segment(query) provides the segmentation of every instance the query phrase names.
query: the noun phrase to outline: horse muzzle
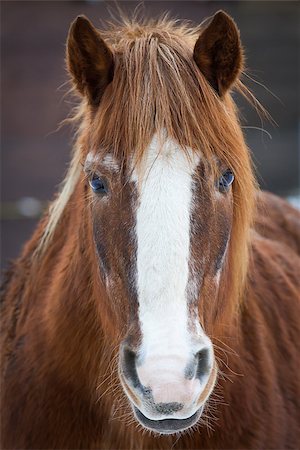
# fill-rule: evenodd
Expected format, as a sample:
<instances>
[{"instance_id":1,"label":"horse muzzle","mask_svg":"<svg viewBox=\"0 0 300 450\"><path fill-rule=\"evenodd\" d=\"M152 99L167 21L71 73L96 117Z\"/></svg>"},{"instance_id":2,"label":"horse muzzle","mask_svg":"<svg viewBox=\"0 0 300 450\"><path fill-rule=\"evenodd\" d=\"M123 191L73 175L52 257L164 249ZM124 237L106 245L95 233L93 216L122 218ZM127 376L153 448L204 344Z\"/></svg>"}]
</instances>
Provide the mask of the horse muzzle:
<instances>
[{"instance_id":1,"label":"horse muzzle","mask_svg":"<svg viewBox=\"0 0 300 450\"><path fill-rule=\"evenodd\" d=\"M192 357L188 359L177 354L165 355L153 355L141 361L135 352L124 343L120 349L120 356L119 373L123 388L132 406L134 414L139 423L146 428L161 434L171 434L188 429L198 421L202 413L204 405L214 387L217 374L217 368L213 352L212 346L205 346Z\"/></svg>"}]
</instances>

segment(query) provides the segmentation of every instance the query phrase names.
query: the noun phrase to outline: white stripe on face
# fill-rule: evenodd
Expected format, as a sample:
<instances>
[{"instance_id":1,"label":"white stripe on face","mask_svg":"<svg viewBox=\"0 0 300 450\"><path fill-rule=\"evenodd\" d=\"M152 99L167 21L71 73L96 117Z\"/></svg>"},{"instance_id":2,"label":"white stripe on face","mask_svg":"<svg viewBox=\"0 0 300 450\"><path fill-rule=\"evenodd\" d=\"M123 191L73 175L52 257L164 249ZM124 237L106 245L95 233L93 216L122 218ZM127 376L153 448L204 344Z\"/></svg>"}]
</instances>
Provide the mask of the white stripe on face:
<instances>
[{"instance_id":1,"label":"white stripe on face","mask_svg":"<svg viewBox=\"0 0 300 450\"><path fill-rule=\"evenodd\" d=\"M192 337L188 329L188 311L187 288L189 277L190 235L190 215L193 198L192 177L201 158L190 151L189 159L175 141L167 139L161 146L157 136L155 136L145 154L144 169L141 177L134 171L133 178L139 190L139 201L136 220L137 254L137 286L142 343L139 356L140 366L139 373L142 383L146 386L153 383L156 371L161 383L163 377L167 377L169 383L183 372L185 365L192 354L209 341L200 326L196 326L199 335Z\"/></svg>"}]
</instances>

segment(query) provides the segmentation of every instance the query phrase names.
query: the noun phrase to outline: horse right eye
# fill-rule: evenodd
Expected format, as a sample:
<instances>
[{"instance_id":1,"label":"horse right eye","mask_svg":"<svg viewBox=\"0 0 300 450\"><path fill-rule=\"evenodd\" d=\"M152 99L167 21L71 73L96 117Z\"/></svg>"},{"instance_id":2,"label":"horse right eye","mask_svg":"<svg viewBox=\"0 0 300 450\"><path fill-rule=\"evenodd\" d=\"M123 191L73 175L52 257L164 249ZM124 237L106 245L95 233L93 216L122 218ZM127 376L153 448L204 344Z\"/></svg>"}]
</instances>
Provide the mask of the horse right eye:
<instances>
[{"instance_id":1,"label":"horse right eye","mask_svg":"<svg viewBox=\"0 0 300 450\"><path fill-rule=\"evenodd\" d=\"M94 176L89 180L89 183L93 191L94 192L98 194L103 194L103 195L108 193L108 189L107 182L102 178L96 175L92 175Z\"/></svg>"},{"instance_id":2,"label":"horse right eye","mask_svg":"<svg viewBox=\"0 0 300 450\"><path fill-rule=\"evenodd\" d=\"M228 191L234 180L234 176L233 172L229 169L227 169L218 180L218 190L223 193Z\"/></svg>"}]
</instances>

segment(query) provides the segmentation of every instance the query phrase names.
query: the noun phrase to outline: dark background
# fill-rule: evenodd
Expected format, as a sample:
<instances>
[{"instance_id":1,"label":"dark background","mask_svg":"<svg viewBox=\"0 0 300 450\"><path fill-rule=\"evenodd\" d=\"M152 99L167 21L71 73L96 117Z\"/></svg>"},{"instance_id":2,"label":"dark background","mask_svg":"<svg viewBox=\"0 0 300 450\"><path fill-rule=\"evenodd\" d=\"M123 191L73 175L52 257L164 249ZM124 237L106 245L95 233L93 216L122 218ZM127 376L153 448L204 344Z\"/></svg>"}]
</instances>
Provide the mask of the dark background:
<instances>
[{"instance_id":1,"label":"dark background","mask_svg":"<svg viewBox=\"0 0 300 450\"><path fill-rule=\"evenodd\" d=\"M59 122L69 114L72 103L65 97L67 76L64 65L65 43L70 22L79 14L85 14L97 25L110 16L107 7L115 10L113 2L81 1L1 1L1 82L2 104L1 127L2 131L1 146L2 158L1 197L2 267L6 266L8 260L17 256L24 241L28 239L34 228L41 208L51 199L65 173L72 143L72 132L66 126L56 132ZM145 1L143 14L154 16L166 11L179 18L191 20L197 24L218 10L223 9L233 16L240 29L246 55L249 73L258 83L247 80L247 84L272 116L277 126L264 122L263 127L271 134L272 138L258 129L262 124L255 111L250 109L241 99L237 98L243 116L246 138L252 151L261 187L284 196L297 196L299 185L299 157L298 153L299 135L299 24L300 4L296 1ZM139 3L119 1L119 5L126 12L132 11Z\"/></svg>"}]
</instances>

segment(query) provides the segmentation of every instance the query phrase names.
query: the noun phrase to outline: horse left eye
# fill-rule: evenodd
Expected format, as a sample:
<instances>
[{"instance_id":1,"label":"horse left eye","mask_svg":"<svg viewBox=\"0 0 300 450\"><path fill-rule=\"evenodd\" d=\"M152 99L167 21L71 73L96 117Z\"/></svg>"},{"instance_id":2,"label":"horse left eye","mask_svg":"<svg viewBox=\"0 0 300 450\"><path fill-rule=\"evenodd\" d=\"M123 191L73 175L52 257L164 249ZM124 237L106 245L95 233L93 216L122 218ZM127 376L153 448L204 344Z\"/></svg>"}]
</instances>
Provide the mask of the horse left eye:
<instances>
[{"instance_id":1,"label":"horse left eye","mask_svg":"<svg viewBox=\"0 0 300 450\"><path fill-rule=\"evenodd\" d=\"M229 169L227 169L218 180L218 188L220 192L227 192L229 189L234 180L234 176L233 172Z\"/></svg>"},{"instance_id":2,"label":"horse left eye","mask_svg":"<svg viewBox=\"0 0 300 450\"><path fill-rule=\"evenodd\" d=\"M107 184L104 179L101 178L96 175L94 175L89 181L89 183L93 191L98 194L107 194L108 191Z\"/></svg>"}]
</instances>

